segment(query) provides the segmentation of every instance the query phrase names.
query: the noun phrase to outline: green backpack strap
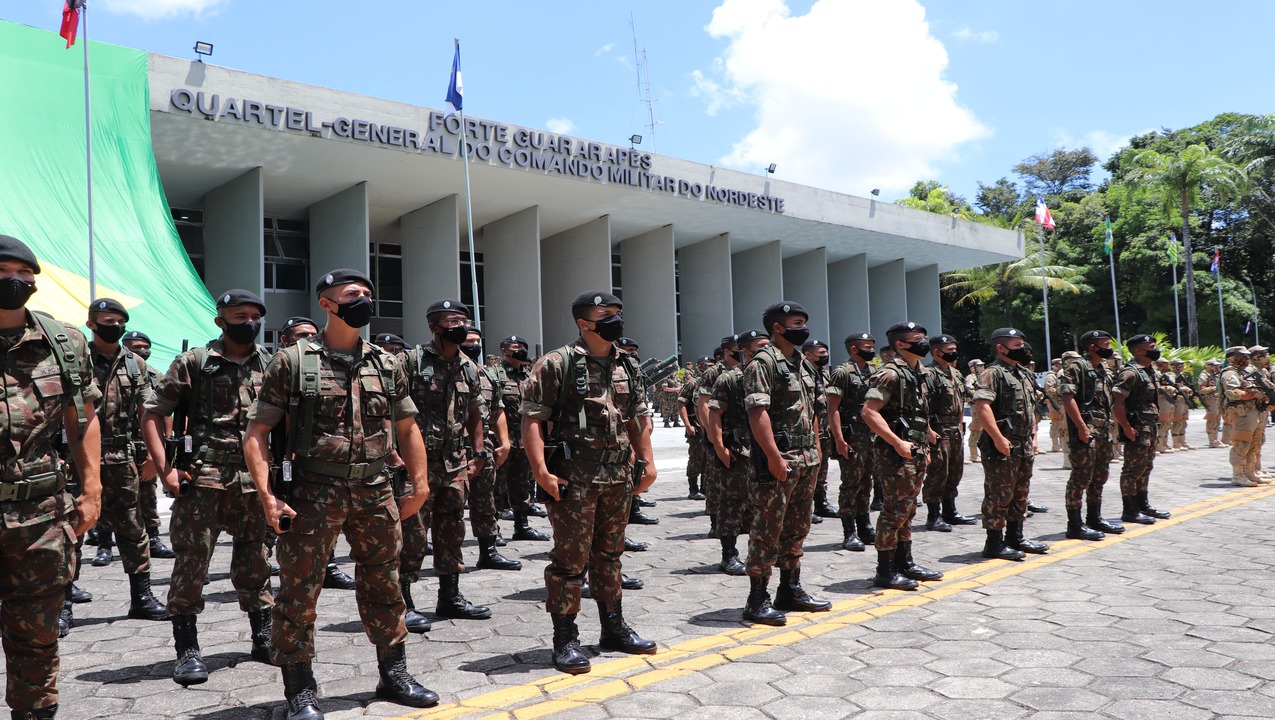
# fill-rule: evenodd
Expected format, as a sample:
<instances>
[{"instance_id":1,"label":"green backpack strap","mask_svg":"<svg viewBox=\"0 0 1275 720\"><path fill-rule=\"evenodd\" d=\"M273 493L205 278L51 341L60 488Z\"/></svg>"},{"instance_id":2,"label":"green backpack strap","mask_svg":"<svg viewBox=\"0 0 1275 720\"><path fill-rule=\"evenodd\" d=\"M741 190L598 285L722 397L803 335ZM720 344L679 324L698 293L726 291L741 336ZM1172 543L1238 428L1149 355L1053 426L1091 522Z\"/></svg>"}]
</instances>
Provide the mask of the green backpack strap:
<instances>
[{"instance_id":1,"label":"green backpack strap","mask_svg":"<svg viewBox=\"0 0 1275 720\"><path fill-rule=\"evenodd\" d=\"M88 418L85 411L85 402L82 384L87 376L87 368L82 366L74 345L66 328L58 320L33 311L32 315L44 333L49 338L55 358L61 372L64 385L63 396L70 395L77 414L77 432L74 440L71 444L73 450L78 448L80 440L88 423Z\"/></svg>"},{"instance_id":2,"label":"green backpack strap","mask_svg":"<svg viewBox=\"0 0 1275 720\"><path fill-rule=\"evenodd\" d=\"M394 425L393 418L393 405L398 399L395 394L395 388L392 371L385 365L384 359L387 354L378 348L372 355L372 361L379 373L390 407L391 426L389 434L390 453L397 451L397 429ZM317 373L317 354L315 358L316 370Z\"/></svg>"},{"instance_id":3,"label":"green backpack strap","mask_svg":"<svg viewBox=\"0 0 1275 720\"><path fill-rule=\"evenodd\" d=\"M292 459L300 456L308 456L312 448L314 425L314 410L319 392L320 359L317 351L311 351L310 345L306 339L300 339L294 347L297 354L297 362L293 363L292 391L289 400L289 418L290 424L286 457Z\"/></svg>"}]
</instances>

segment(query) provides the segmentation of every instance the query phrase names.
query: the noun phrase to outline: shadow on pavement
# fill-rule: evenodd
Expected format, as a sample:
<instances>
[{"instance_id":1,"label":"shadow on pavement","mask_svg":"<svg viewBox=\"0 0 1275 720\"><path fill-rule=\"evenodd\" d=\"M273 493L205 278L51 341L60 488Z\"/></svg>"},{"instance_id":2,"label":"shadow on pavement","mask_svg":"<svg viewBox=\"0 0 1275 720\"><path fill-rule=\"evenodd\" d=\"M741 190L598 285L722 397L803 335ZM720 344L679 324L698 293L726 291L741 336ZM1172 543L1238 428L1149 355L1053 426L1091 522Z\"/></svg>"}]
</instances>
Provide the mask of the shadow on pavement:
<instances>
[{"instance_id":1,"label":"shadow on pavement","mask_svg":"<svg viewBox=\"0 0 1275 720\"><path fill-rule=\"evenodd\" d=\"M75 676L77 680L107 684L129 684L161 678L171 678L175 661L174 657L154 663L85 672ZM203 658L211 673L221 669L231 668L245 662L255 662L248 653L235 652L204 655ZM180 687L174 684L172 689L176 690Z\"/></svg>"}]
</instances>

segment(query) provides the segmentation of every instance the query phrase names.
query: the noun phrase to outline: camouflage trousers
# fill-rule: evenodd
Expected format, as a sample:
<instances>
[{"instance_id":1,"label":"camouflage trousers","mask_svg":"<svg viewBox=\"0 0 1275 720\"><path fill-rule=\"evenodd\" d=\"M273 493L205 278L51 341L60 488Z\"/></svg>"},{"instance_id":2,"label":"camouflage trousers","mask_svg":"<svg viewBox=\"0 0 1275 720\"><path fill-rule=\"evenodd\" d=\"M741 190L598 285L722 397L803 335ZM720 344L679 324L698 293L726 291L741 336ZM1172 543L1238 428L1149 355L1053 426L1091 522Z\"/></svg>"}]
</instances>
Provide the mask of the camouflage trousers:
<instances>
[{"instance_id":1,"label":"camouflage trousers","mask_svg":"<svg viewBox=\"0 0 1275 720\"><path fill-rule=\"evenodd\" d=\"M147 478L143 477L139 479L139 508L142 524L147 530L149 535L151 531L160 527L160 518L158 512L158 477Z\"/></svg>"},{"instance_id":2,"label":"camouflage trousers","mask_svg":"<svg viewBox=\"0 0 1275 720\"><path fill-rule=\"evenodd\" d=\"M707 458L705 452L705 444L700 439L700 434L693 437L687 437L686 441L688 445L687 479L694 482L699 481L703 474ZM704 433L703 429L697 432Z\"/></svg>"},{"instance_id":3,"label":"camouflage trousers","mask_svg":"<svg viewBox=\"0 0 1275 720\"><path fill-rule=\"evenodd\" d=\"M75 549L76 541L71 525L64 517L25 526L0 528L0 629L6 661L6 701L11 708L22 710L48 707L58 702L57 677L59 666L58 618L63 605L64 591L71 581L76 567Z\"/></svg>"},{"instance_id":4,"label":"camouflage trousers","mask_svg":"<svg viewBox=\"0 0 1275 720\"><path fill-rule=\"evenodd\" d=\"M870 511L870 505L873 482L873 466L875 462L873 444L865 432L856 431L845 438L852 451L849 458L838 458L841 477L838 498L840 517L852 517L868 515Z\"/></svg>"},{"instance_id":5,"label":"camouflage trousers","mask_svg":"<svg viewBox=\"0 0 1275 720\"><path fill-rule=\"evenodd\" d=\"M230 577L242 611L248 612L271 607L274 603L270 585L270 570L266 535L270 532L256 492L242 492L239 482L232 482L223 488L192 485L186 494L174 500L170 522L170 539L176 555L168 595L167 611L172 615L198 615L204 608L203 590L211 558L220 533L224 531L233 537Z\"/></svg>"},{"instance_id":6,"label":"camouflage trousers","mask_svg":"<svg viewBox=\"0 0 1275 720\"><path fill-rule=\"evenodd\" d=\"M1114 451L1114 445L1107 425L1095 425L1090 428L1091 439L1088 445L1076 442L1071 446L1070 455L1072 467L1065 489L1065 507L1069 510L1081 510L1083 500L1090 509L1097 509L1101 507L1104 487L1110 475L1110 464Z\"/></svg>"},{"instance_id":7,"label":"camouflage trousers","mask_svg":"<svg viewBox=\"0 0 1275 720\"><path fill-rule=\"evenodd\" d=\"M140 512L139 479L135 466L130 462L122 464L101 464L100 471L102 490L101 497L102 511L98 524L99 532L113 533L126 574L131 575L150 571L149 538L143 525Z\"/></svg>"},{"instance_id":8,"label":"camouflage trousers","mask_svg":"<svg viewBox=\"0 0 1275 720\"><path fill-rule=\"evenodd\" d=\"M1066 451L1065 443L1067 439L1067 428L1065 419L1062 413L1051 412L1047 415L1050 423L1050 432L1051 450L1060 451Z\"/></svg>"},{"instance_id":9,"label":"camouflage trousers","mask_svg":"<svg viewBox=\"0 0 1275 720\"><path fill-rule=\"evenodd\" d=\"M355 598L365 634L377 648L398 645L406 642L405 607L399 583L398 564L402 541L399 510L387 475L382 474L375 484L304 474L296 483L289 505L298 511L291 530L278 537L280 588L272 615L271 662L277 665L308 661L315 657L315 627L317 601L322 588L326 565L340 533L345 535L355 567Z\"/></svg>"},{"instance_id":10,"label":"camouflage trousers","mask_svg":"<svg viewBox=\"0 0 1275 720\"><path fill-rule=\"evenodd\" d=\"M701 491L705 496L705 512L711 517L715 517L718 510L718 493L721 477L719 473L715 473L713 469L717 461L715 452L710 443L694 439L689 449L691 457L688 461L688 477L690 464L693 460L697 465Z\"/></svg>"},{"instance_id":11,"label":"camouflage trousers","mask_svg":"<svg viewBox=\"0 0 1275 720\"><path fill-rule=\"evenodd\" d=\"M1231 436L1230 462L1233 474L1240 475L1247 473L1251 469L1256 470L1260 451L1259 434L1265 430L1265 413L1253 408L1233 407L1227 410L1227 420L1232 429Z\"/></svg>"},{"instance_id":12,"label":"camouflage trousers","mask_svg":"<svg viewBox=\"0 0 1275 720\"><path fill-rule=\"evenodd\" d=\"M586 472L591 463L575 462L559 476L569 483L560 500L546 504L548 518L552 527L553 544L544 576L547 593L546 611L552 614L574 614L579 612L582 585L587 570L590 579L591 595L599 604L613 606L621 600L621 559L633 488L631 481L604 483L592 482L597 473Z\"/></svg>"},{"instance_id":13,"label":"camouflage trousers","mask_svg":"<svg viewBox=\"0 0 1275 720\"><path fill-rule=\"evenodd\" d=\"M499 532L495 492L496 472L494 453L484 463L482 470L469 480L468 491L468 499L471 530L475 538L494 537Z\"/></svg>"},{"instance_id":14,"label":"camouflage trousers","mask_svg":"<svg viewBox=\"0 0 1275 720\"><path fill-rule=\"evenodd\" d=\"M973 461L977 461L979 453L978 445L984 432L981 422L976 417L972 417L968 429L967 440L968 452Z\"/></svg>"},{"instance_id":15,"label":"camouflage trousers","mask_svg":"<svg viewBox=\"0 0 1275 720\"><path fill-rule=\"evenodd\" d=\"M945 500L954 500L958 495L958 489L964 473L964 448L962 427L959 425L939 430L939 442L932 446L922 489L922 497L924 504L939 503Z\"/></svg>"},{"instance_id":16,"label":"camouflage trousers","mask_svg":"<svg viewBox=\"0 0 1275 720\"><path fill-rule=\"evenodd\" d=\"M466 467L448 474L442 463L428 462L428 473L430 494L423 507L416 515L402 518L402 550L400 554L399 573L405 582L417 582L425 556L427 541L433 540L433 567L439 575L461 574L465 568L461 547L465 537L464 509L466 501L468 481Z\"/></svg>"},{"instance_id":17,"label":"camouflage trousers","mask_svg":"<svg viewBox=\"0 0 1275 720\"><path fill-rule=\"evenodd\" d=\"M1158 428L1148 427L1138 429L1138 440L1132 442L1124 441L1124 456L1120 476L1120 488L1122 497L1132 497L1147 489L1156 454L1155 440Z\"/></svg>"},{"instance_id":18,"label":"camouflage trousers","mask_svg":"<svg viewBox=\"0 0 1275 720\"><path fill-rule=\"evenodd\" d=\"M929 458L923 448L919 448L916 456L908 459L902 458L893 447L883 442L873 442L873 454L876 477L881 481L883 509L878 515L876 545L878 551L894 550L900 542L911 541L911 524L916 512L915 501L926 475Z\"/></svg>"},{"instance_id":19,"label":"camouflage trousers","mask_svg":"<svg viewBox=\"0 0 1275 720\"><path fill-rule=\"evenodd\" d=\"M1175 419L1170 428L1171 435L1176 438L1184 436L1187 429L1190 407L1186 398L1180 397L1174 402Z\"/></svg>"},{"instance_id":20,"label":"camouflage trousers","mask_svg":"<svg viewBox=\"0 0 1275 720\"><path fill-rule=\"evenodd\" d=\"M706 514L719 523L723 512L722 497L723 487L726 482L730 471L723 465L717 455L715 450L710 447L702 476L701 491L705 496L705 504Z\"/></svg>"},{"instance_id":21,"label":"camouflage trousers","mask_svg":"<svg viewBox=\"0 0 1275 720\"><path fill-rule=\"evenodd\" d=\"M716 529L719 538L734 538L749 531L753 518L753 506L749 491L754 474L751 458L735 455L729 469L722 467L715 460L712 464L721 467L721 475L717 498Z\"/></svg>"},{"instance_id":22,"label":"camouflage trousers","mask_svg":"<svg viewBox=\"0 0 1275 720\"><path fill-rule=\"evenodd\" d=\"M769 578L772 566L784 570L798 569L804 552L802 547L811 527L813 510L813 495L819 469L816 459L812 454L810 464L795 464L790 460L790 475L785 481L779 481L761 467L756 467L749 491L753 512L746 565L747 574L752 577Z\"/></svg>"},{"instance_id":23,"label":"camouflage trousers","mask_svg":"<svg viewBox=\"0 0 1275 720\"><path fill-rule=\"evenodd\" d=\"M830 466L830 462L833 452L833 442L830 436L821 435L820 440L821 458L820 456L819 470L814 491L814 497L818 498L821 497L826 499L828 487L828 478Z\"/></svg>"},{"instance_id":24,"label":"camouflage trousers","mask_svg":"<svg viewBox=\"0 0 1275 720\"><path fill-rule=\"evenodd\" d=\"M520 447L512 447L506 462L497 471L497 486L505 488L511 509L517 514L527 514L530 506L535 483L532 477L528 460L524 449Z\"/></svg>"},{"instance_id":25,"label":"camouflage trousers","mask_svg":"<svg viewBox=\"0 0 1275 720\"><path fill-rule=\"evenodd\" d=\"M659 413L663 422L666 427L676 423L679 419L678 404L676 394L657 392L656 396Z\"/></svg>"},{"instance_id":26,"label":"camouflage trousers","mask_svg":"<svg viewBox=\"0 0 1275 720\"><path fill-rule=\"evenodd\" d=\"M1026 518L1028 494L1034 467L1034 456L1029 440L1011 440L1012 447L1010 456L1002 455L992 444L989 437L982 445L981 461L984 471L984 498L982 506L982 524L985 529L1003 530L1008 522L1021 522Z\"/></svg>"},{"instance_id":27,"label":"camouflage trousers","mask_svg":"<svg viewBox=\"0 0 1275 720\"><path fill-rule=\"evenodd\" d=\"M1211 397L1204 399L1205 411L1206 432L1210 442L1217 441L1220 427L1221 413L1221 409L1217 400Z\"/></svg>"}]
</instances>

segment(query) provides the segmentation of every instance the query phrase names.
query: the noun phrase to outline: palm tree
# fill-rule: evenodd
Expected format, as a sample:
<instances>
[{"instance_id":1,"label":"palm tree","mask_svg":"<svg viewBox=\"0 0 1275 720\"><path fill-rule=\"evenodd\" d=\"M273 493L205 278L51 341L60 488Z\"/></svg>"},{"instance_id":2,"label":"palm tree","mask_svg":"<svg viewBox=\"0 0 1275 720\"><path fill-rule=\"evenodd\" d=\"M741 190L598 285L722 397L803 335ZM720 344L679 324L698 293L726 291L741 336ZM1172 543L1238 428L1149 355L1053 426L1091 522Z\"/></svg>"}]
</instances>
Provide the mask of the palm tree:
<instances>
[{"instance_id":1,"label":"palm tree","mask_svg":"<svg viewBox=\"0 0 1275 720\"><path fill-rule=\"evenodd\" d=\"M1208 190L1220 199L1226 201L1244 194L1247 182L1243 171L1202 144L1194 144L1176 155L1148 150L1141 151L1133 159L1134 168L1127 177L1128 182L1137 184L1140 192L1159 194L1163 208L1168 216L1179 215L1186 259L1186 293L1189 339L1190 346L1198 346L1199 340L1192 248L1190 230L1191 207L1199 203L1202 190Z\"/></svg>"},{"instance_id":2,"label":"palm tree","mask_svg":"<svg viewBox=\"0 0 1275 720\"><path fill-rule=\"evenodd\" d=\"M1042 285L1042 276L1050 291L1063 291L1078 295L1080 288L1073 282L1080 274L1070 266L1056 264L1053 251L1046 251L1043 275L1038 246L1033 250L1029 248L1024 257L1017 261L950 272L945 275L946 284L941 287L942 291L958 296L955 305L976 304L994 300L1000 301L1008 323L1013 326L1012 300L1024 291L1039 291Z\"/></svg>"}]
</instances>

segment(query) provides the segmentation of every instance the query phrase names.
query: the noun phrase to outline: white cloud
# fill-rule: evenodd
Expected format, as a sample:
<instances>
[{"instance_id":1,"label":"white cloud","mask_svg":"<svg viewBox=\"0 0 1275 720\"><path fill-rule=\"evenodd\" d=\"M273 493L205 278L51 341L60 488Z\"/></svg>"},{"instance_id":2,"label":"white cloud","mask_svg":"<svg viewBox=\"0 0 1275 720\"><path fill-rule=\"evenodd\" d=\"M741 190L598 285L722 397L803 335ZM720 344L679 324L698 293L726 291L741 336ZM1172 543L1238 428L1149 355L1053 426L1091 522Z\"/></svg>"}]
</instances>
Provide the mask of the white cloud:
<instances>
[{"instance_id":1,"label":"white cloud","mask_svg":"<svg viewBox=\"0 0 1275 720\"><path fill-rule=\"evenodd\" d=\"M725 0L715 10L707 30L711 36L730 41L714 73L722 78L696 77L694 91L707 100L707 109L714 113L734 102L746 102L756 108L756 125L720 162L750 171L773 162L781 165L784 179L860 194L874 187L890 190L904 190L918 180L937 177L936 161L952 158L960 144L991 135L971 111L956 103L956 86L943 78L949 60L943 44L930 34L924 10L916 0L817 0L805 16L792 16L784 0Z\"/></svg>"},{"instance_id":2,"label":"white cloud","mask_svg":"<svg viewBox=\"0 0 1275 720\"><path fill-rule=\"evenodd\" d=\"M213 13L229 0L101 0L101 8L108 12L119 14L131 14L146 20L156 20L188 15L199 16Z\"/></svg>"},{"instance_id":3,"label":"white cloud","mask_svg":"<svg viewBox=\"0 0 1275 720\"><path fill-rule=\"evenodd\" d=\"M616 43L612 42L604 45L599 48L595 53L595 57L601 57L610 54L614 49Z\"/></svg>"},{"instance_id":4,"label":"white cloud","mask_svg":"<svg viewBox=\"0 0 1275 720\"><path fill-rule=\"evenodd\" d=\"M999 41L999 34L995 31L975 31L967 26L963 26L953 33L953 37L959 40L977 42L983 44L993 44Z\"/></svg>"},{"instance_id":5,"label":"white cloud","mask_svg":"<svg viewBox=\"0 0 1275 720\"><path fill-rule=\"evenodd\" d=\"M568 134L575 130L576 126L573 121L568 118L562 117L550 118L546 123L547 129L556 134Z\"/></svg>"},{"instance_id":6,"label":"white cloud","mask_svg":"<svg viewBox=\"0 0 1275 720\"><path fill-rule=\"evenodd\" d=\"M1065 130L1061 129L1054 130L1054 142L1059 147L1073 148L1088 147L1098 158L1100 164L1105 162L1115 153L1129 144L1130 138L1151 132L1153 127L1130 133L1113 133L1103 130L1092 130L1077 138Z\"/></svg>"}]
</instances>

